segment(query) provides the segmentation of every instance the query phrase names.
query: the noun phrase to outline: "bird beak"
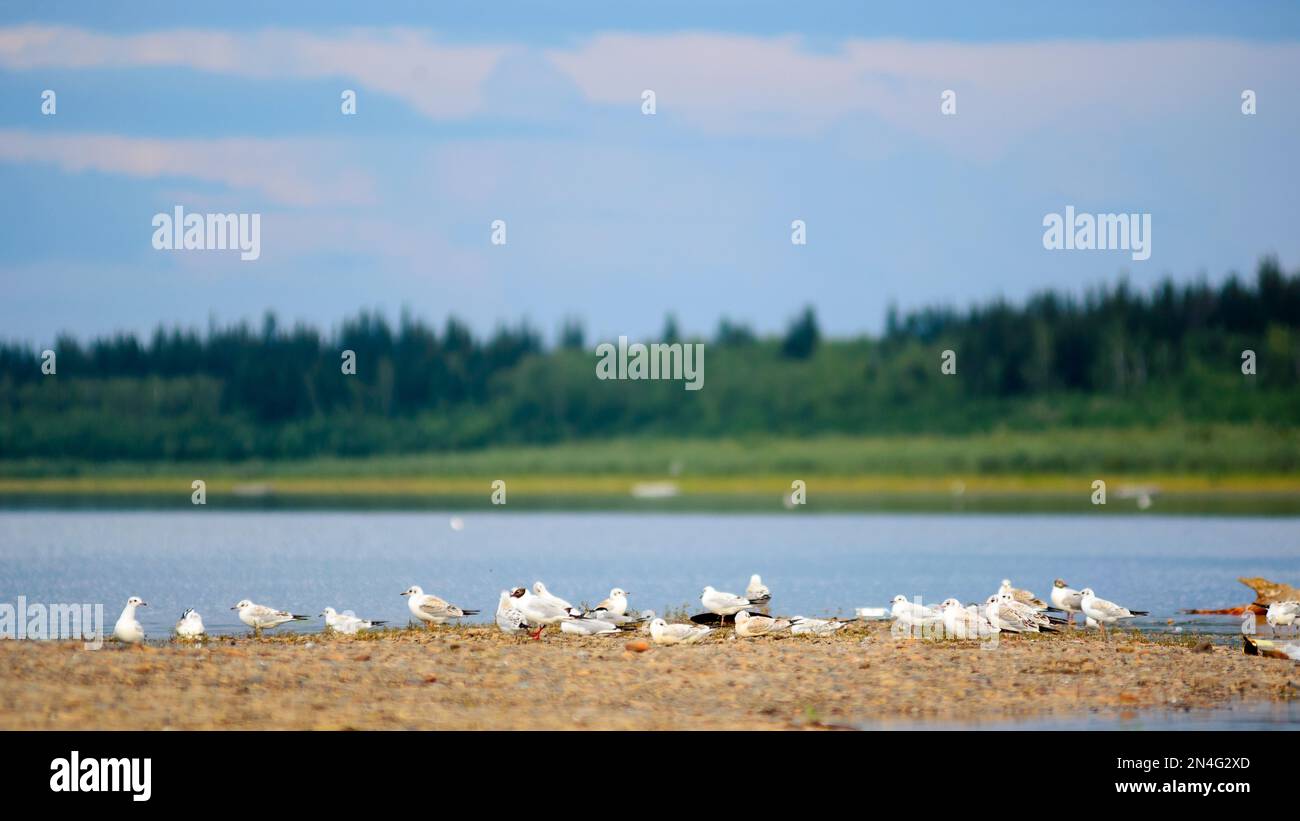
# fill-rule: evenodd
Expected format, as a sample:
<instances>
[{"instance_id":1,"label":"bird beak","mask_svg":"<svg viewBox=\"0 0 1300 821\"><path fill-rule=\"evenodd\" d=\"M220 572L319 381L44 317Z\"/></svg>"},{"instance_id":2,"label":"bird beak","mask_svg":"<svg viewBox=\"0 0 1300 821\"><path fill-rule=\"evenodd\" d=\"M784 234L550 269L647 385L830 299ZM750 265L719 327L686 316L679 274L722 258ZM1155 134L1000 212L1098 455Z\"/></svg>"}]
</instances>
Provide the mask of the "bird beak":
<instances>
[{"instance_id":1,"label":"bird beak","mask_svg":"<svg viewBox=\"0 0 1300 821\"><path fill-rule=\"evenodd\" d=\"M229 608L232 610L237 610L238 608L238 606L233 606Z\"/></svg>"},{"instance_id":2,"label":"bird beak","mask_svg":"<svg viewBox=\"0 0 1300 821\"><path fill-rule=\"evenodd\" d=\"M149 603L141 601L141 606L148 606L148 604Z\"/></svg>"}]
</instances>

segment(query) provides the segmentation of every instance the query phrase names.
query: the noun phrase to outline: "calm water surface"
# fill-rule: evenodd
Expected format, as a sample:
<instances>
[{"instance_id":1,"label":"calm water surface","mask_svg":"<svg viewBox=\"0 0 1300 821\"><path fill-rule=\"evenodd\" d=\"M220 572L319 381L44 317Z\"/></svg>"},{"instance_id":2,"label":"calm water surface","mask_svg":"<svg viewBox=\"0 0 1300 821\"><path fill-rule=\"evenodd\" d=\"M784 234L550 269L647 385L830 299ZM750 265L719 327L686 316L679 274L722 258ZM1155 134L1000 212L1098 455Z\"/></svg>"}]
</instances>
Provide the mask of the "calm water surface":
<instances>
[{"instance_id":1,"label":"calm water surface","mask_svg":"<svg viewBox=\"0 0 1300 821\"><path fill-rule=\"evenodd\" d=\"M699 610L697 597L705 584L741 593L751 573L760 573L774 592L773 610L788 615L850 614L855 606L884 606L894 594L983 602L1005 576L1045 598L1056 576L1151 615L1139 625L1155 630L1235 632L1239 623L1233 618L1184 616L1181 609L1227 607L1248 602L1251 592L1234 580L1241 575L1300 580L1300 519L1268 517L901 514L798 515L493 512L463 514L463 530L450 528L451 512L14 511L0 511L0 602L103 602L109 630L127 596L139 595L151 604L139 612L148 636L164 639L185 607L197 607L211 633L246 632L229 607L242 597L315 617L326 605L402 625L409 621L401 591L414 584L491 618L500 589L540 580L574 603L599 601L613 585L629 590L634 608ZM279 627L316 632L322 621Z\"/></svg>"}]
</instances>

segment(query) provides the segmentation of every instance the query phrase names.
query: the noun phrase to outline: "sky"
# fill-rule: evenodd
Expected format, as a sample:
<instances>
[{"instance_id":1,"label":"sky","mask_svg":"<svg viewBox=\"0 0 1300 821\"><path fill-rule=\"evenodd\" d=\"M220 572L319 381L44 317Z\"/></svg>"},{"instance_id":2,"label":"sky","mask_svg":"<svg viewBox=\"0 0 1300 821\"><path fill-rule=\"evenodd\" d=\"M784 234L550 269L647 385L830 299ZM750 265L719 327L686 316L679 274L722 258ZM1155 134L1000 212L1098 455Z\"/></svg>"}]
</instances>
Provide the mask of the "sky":
<instances>
[{"instance_id":1,"label":"sky","mask_svg":"<svg viewBox=\"0 0 1300 821\"><path fill-rule=\"evenodd\" d=\"M102 4L10 1L0 16L0 337L40 346L65 331L80 336L259 319L265 312L331 329L363 308L441 321L453 314L483 333L524 319L550 337L568 316L583 320L590 338L653 337L671 312L687 333L710 334L723 316L775 333L807 304L834 336L879 331L888 307L957 306L1049 288L1074 292L1105 283L1250 276L1264 254L1300 268L1300 164L1300 5L1293 3L999 3L996 13L969 3L651 3L386 3ZM1079 212L1149 214L1151 255L1140 261L1124 250L1044 249L1044 217L1069 207ZM155 249L154 216L185 212L260 214L260 257L242 261L236 251ZM356 114L341 112L343 90L356 93ZM793 221L806 225L806 244L791 243ZM491 242L496 220L506 223L505 245ZM942 94L955 92L956 114L942 112ZM44 91L55 92L55 114L42 113ZM1255 114L1241 111L1247 88L1255 94ZM645 90L655 94L654 114L642 111Z\"/></svg>"}]
</instances>

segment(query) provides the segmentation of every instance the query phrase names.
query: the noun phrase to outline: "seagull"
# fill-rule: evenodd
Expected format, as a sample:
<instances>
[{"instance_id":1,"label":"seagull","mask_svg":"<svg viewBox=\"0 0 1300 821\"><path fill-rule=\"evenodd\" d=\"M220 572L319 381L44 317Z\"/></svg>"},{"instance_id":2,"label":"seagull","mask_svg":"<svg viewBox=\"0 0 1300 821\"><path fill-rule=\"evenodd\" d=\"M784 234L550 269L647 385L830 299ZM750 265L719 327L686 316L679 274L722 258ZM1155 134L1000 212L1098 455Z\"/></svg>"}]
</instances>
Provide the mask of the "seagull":
<instances>
[{"instance_id":1,"label":"seagull","mask_svg":"<svg viewBox=\"0 0 1300 821\"><path fill-rule=\"evenodd\" d=\"M1074 614L1082 611L1081 603L1082 595L1079 591L1069 587L1063 579L1057 578L1054 582L1050 595L1050 599L1054 607L1063 611L1067 614L1067 624L1072 628L1074 624Z\"/></svg>"},{"instance_id":2,"label":"seagull","mask_svg":"<svg viewBox=\"0 0 1300 821\"><path fill-rule=\"evenodd\" d=\"M808 618L796 615L790 619L791 625L791 633L798 635L809 635L822 636L831 635L849 626L849 622L835 620Z\"/></svg>"},{"instance_id":3,"label":"seagull","mask_svg":"<svg viewBox=\"0 0 1300 821\"><path fill-rule=\"evenodd\" d=\"M993 626L1004 632L1056 632L1047 617L1029 606L1016 602L1008 593L991 596L987 599L983 614Z\"/></svg>"},{"instance_id":4,"label":"seagull","mask_svg":"<svg viewBox=\"0 0 1300 821\"><path fill-rule=\"evenodd\" d=\"M772 634L791 627L791 621L784 619L775 619L771 617L759 614L751 614L744 609L735 614L735 634L739 637L757 637Z\"/></svg>"},{"instance_id":5,"label":"seagull","mask_svg":"<svg viewBox=\"0 0 1300 821\"><path fill-rule=\"evenodd\" d=\"M245 598L230 609L238 611L238 616L241 621L253 629L254 635L260 635L261 630L273 628L291 621L303 621L308 620L307 616L294 614L288 611L275 609L262 605L255 604Z\"/></svg>"},{"instance_id":6,"label":"seagull","mask_svg":"<svg viewBox=\"0 0 1300 821\"><path fill-rule=\"evenodd\" d=\"M613 588L610 592L609 597L603 600L590 610L583 614L583 618L595 618L621 626L641 623L647 620L647 616L628 610L628 598L630 594L620 588ZM651 618L654 611L647 611Z\"/></svg>"},{"instance_id":7,"label":"seagull","mask_svg":"<svg viewBox=\"0 0 1300 821\"><path fill-rule=\"evenodd\" d=\"M582 611L574 607L570 602L551 593L540 580L534 583L532 592L534 596L553 605L561 607L573 617L578 618L582 617Z\"/></svg>"},{"instance_id":8,"label":"seagull","mask_svg":"<svg viewBox=\"0 0 1300 821\"><path fill-rule=\"evenodd\" d=\"M138 596L132 596L128 600L114 627L113 637L122 642L136 645L144 640L144 632L142 626L136 617L136 607L148 605Z\"/></svg>"},{"instance_id":9,"label":"seagull","mask_svg":"<svg viewBox=\"0 0 1300 821\"><path fill-rule=\"evenodd\" d=\"M628 607L628 593L620 588L614 587L610 592L608 597L596 605L592 610L595 611L605 611L610 614L622 616L626 614Z\"/></svg>"},{"instance_id":10,"label":"seagull","mask_svg":"<svg viewBox=\"0 0 1300 821\"><path fill-rule=\"evenodd\" d=\"M189 607L175 625L175 632L178 638L190 639L202 637L206 631L200 615L195 609Z\"/></svg>"},{"instance_id":11,"label":"seagull","mask_svg":"<svg viewBox=\"0 0 1300 821\"><path fill-rule=\"evenodd\" d=\"M943 624L948 637L960 639L977 639L998 633L997 628L983 615L976 610L970 610L964 607L956 599L947 599L943 605Z\"/></svg>"},{"instance_id":12,"label":"seagull","mask_svg":"<svg viewBox=\"0 0 1300 821\"><path fill-rule=\"evenodd\" d=\"M622 632L618 626L613 623L596 618L571 618L560 622L561 632L575 635L590 636L616 634Z\"/></svg>"},{"instance_id":13,"label":"seagull","mask_svg":"<svg viewBox=\"0 0 1300 821\"><path fill-rule=\"evenodd\" d=\"M752 603L759 604L767 603L771 598L771 594L769 589L761 580L759 574L753 574L746 589L745 595Z\"/></svg>"},{"instance_id":14,"label":"seagull","mask_svg":"<svg viewBox=\"0 0 1300 821\"><path fill-rule=\"evenodd\" d=\"M1030 606L1038 610L1046 609L1047 604L1037 597L1030 591L1014 588L1009 579L1003 579L997 594L1009 594L1014 600Z\"/></svg>"},{"instance_id":15,"label":"seagull","mask_svg":"<svg viewBox=\"0 0 1300 821\"><path fill-rule=\"evenodd\" d=\"M1269 604L1266 616L1266 622L1272 627L1293 625L1300 614L1300 601L1282 601Z\"/></svg>"},{"instance_id":16,"label":"seagull","mask_svg":"<svg viewBox=\"0 0 1300 821\"><path fill-rule=\"evenodd\" d=\"M1064 619L1057 615L1052 615L1049 608L1042 610L1014 599L1008 594L999 594L998 598L1004 609L1008 607L1012 609L1022 618L1042 628L1053 628L1054 624L1064 623Z\"/></svg>"},{"instance_id":17,"label":"seagull","mask_svg":"<svg viewBox=\"0 0 1300 821\"><path fill-rule=\"evenodd\" d=\"M388 622L380 620L363 620L350 611L339 613L332 607L326 607L321 614L325 619L328 628L342 634L353 635L362 630L370 629Z\"/></svg>"},{"instance_id":18,"label":"seagull","mask_svg":"<svg viewBox=\"0 0 1300 821\"><path fill-rule=\"evenodd\" d=\"M916 602L909 601L906 597L900 594L895 596L891 601L891 615L898 621L907 626L925 626L935 624L943 620L943 607L928 607Z\"/></svg>"},{"instance_id":19,"label":"seagull","mask_svg":"<svg viewBox=\"0 0 1300 821\"><path fill-rule=\"evenodd\" d=\"M649 631L654 643L663 645L694 644L703 640L714 629L706 626L681 624L668 624L661 618L655 618L649 622Z\"/></svg>"},{"instance_id":20,"label":"seagull","mask_svg":"<svg viewBox=\"0 0 1300 821\"><path fill-rule=\"evenodd\" d=\"M419 585L414 585L400 595L408 597L408 609L415 618L430 625L441 625L451 619L456 619L478 614L479 610L466 610L449 603L436 596L424 593Z\"/></svg>"},{"instance_id":21,"label":"seagull","mask_svg":"<svg viewBox=\"0 0 1300 821\"><path fill-rule=\"evenodd\" d=\"M513 606L518 610L530 626L536 626L536 631L530 635L537 640L546 626L559 623L576 618L569 610L551 600L542 598L521 587L515 589L511 594L515 601Z\"/></svg>"},{"instance_id":22,"label":"seagull","mask_svg":"<svg viewBox=\"0 0 1300 821\"><path fill-rule=\"evenodd\" d=\"M717 591L711 586L706 586L703 590L700 599L703 606L710 612L723 617L736 614L754 605L749 599L731 593Z\"/></svg>"},{"instance_id":23,"label":"seagull","mask_svg":"<svg viewBox=\"0 0 1300 821\"><path fill-rule=\"evenodd\" d=\"M501 632L510 635L517 635L525 633L532 629L532 625L528 623L520 610L516 607L510 591L502 590L500 594L499 604L496 613L496 623Z\"/></svg>"},{"instance_id":24,"label":"seagull","mask_svg":"<svg viewBox=\"0 0 1300 821\"><path fill-rule=\"evenodd\" d=\"M1131 618L1141 615L1148 615L1148 611L1133 611L1109 601L1097 597L1091 588L1084 588L1081 592L1081 609L1084 614L1098 623L1104 635L1108 636L1105 625L1116 623L1123 619Z\"/></svg>"}]
</instances>

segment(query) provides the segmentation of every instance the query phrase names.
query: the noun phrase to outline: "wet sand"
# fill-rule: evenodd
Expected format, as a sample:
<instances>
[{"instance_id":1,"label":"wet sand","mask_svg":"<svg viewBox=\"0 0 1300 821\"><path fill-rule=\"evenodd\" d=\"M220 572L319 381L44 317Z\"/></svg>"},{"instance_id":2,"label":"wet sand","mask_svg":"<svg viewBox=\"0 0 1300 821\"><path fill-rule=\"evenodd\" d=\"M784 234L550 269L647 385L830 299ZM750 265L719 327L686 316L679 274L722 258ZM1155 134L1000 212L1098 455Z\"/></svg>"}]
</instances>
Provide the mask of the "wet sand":
<instances>
[{"instance_id":1,"label":"wet sand","mask_svg":"<svg viewBox=\"0 0 1300 821\"><path fill-rule=\"evenodd\" d=\"M1194 637L1164 638L1125 633L1105 643L1097 633L1004 638L994 650L973 642L896 640L884 624L873 622L824 638L790 637L734 640L728 631L699 646L627 650L642 634L577 639L552 630L540 641L502 636L493 626L393 630L361 637L305 636L213 639L198 645L167 643L132 648L110 644L95 652L69 642L0 641L0 729L768 729L831 728L892 721L986 722L1092 713L1114 715L1146 708L1181 709L1300 698L1300 667L1295 662L1246 656L1238 646L1211 646Z\"/></svg>"}]
</instances>

